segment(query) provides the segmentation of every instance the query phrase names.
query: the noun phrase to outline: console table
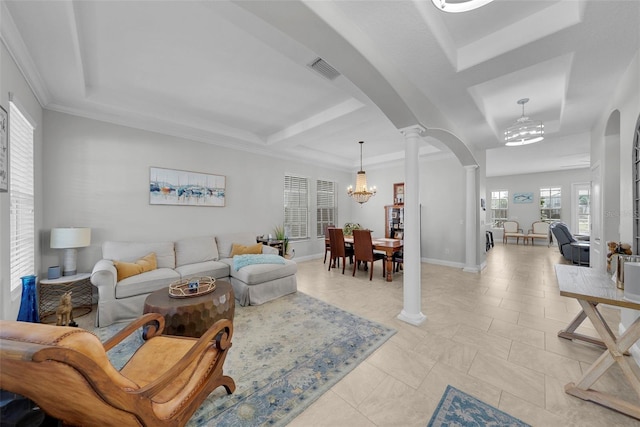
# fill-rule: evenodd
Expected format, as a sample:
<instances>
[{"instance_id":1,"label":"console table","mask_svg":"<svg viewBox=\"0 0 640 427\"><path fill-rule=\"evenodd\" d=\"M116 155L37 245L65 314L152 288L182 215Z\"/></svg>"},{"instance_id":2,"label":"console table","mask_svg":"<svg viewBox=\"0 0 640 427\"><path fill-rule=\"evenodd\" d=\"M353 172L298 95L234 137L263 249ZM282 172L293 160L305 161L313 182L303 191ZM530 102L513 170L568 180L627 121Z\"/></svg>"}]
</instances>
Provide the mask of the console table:
<instances>
[{"instance_id":1,"label":"console table","mask_svg":"<svg viewBox=\"0 0 640 427\"><path fill-rule=\"evenodd\" d=\"M576 317L569 327L558 334L564 338L579 339L600 344L597 340L574 333L575 328L588 316L606 348L606 349L577 382L571 382L565 386L565 392L582 399L592 401L626 414L640 420L640 405L622 399L590 388L605 372L615 364L619 365L625 377L640 398L640 379L636 375L631 364L635 364L635 360L626 353L640 338L640 317L633 322L621 337L617 339L596 307L600 303L628 309L640 310L640 303L635 302L625 299L623 291L617 288L608 274L599 272L590 268L567 265L556 265L555 269L560 291L560 295L577 299L582 308L582 312Z\"/></svg>"}]
</instances>

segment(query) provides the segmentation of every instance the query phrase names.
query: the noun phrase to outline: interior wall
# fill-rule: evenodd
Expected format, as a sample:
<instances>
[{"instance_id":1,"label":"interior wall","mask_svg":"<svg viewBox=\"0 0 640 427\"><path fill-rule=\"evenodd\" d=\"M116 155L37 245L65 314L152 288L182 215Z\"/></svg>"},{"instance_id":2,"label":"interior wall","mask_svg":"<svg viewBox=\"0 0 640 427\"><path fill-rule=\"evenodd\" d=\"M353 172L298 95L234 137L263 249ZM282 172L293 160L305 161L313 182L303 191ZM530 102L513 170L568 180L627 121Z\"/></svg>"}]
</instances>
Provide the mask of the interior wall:
<instances>
[{"instance_id":1,"label":"interior wall","mask_svg":"<svg viewBox=\"0 0 640 427\"><path fill-rule=\"evenodd\" d=\"M419 165L420 195L421 255L423 261L463 268L465 260L465 211L466 173L459 160L450 154L420 158ZM372 229L374 236L384 236L384 206L393 204L393 183L405 182L404 162L381 169L366 169L368 185L377 185L378 193L365 204L352 210L352 222L360 223L364 227ZM355 182L355 173L351 178Z\"/></svg>"},{"instance_id":2,"label":"interior wall","mask_svg":"<svg viewBox=\"0 0 640 427\"><path fill-rule=\"evenodd\" d=\"M346 188L351 175L341 171L219 147L212 145L46 110L44 116L46 133L44 155L47 160L43 167L45 216L41 238L44 269L61 261L59 251L49 249L50 229L54 227L83 226L92 228L91 247L78 249L78 271L90 271L101 255L101 243L107 240L134 241L162 241L240 231L250 231L259 234L272 233L274 226L283 223L283 181L286 173L310 178L310 240L291 242L297 258L323 253L324 239L315 237L315 182L318 178L336 180L339 189ZM226 176L226 207L162 206L149 204L149 167L159 167L222 175ZM338 214L341 222L350 216L350 203L343 191L338 191Z\"/></svg>"},{"instance_id":3,"label":"interior wall","mask_svg":"<svg viewBox=\"0 0 640 427\"><path fill-rule=\"evenodd\" d=\"M489 224L491 220L490 204L492 191L505 190L509 192L508 214L510 219L518 222L521 229L526 233L530 228L533 222L540 220L540 204L539 189L545 187L560 187L562 192L561 205L561 221L571 224L571 183L590 182L590 175L589 168L582 168L563 171L549 172L530 174L490 177L486 177L486 192L487 208L486 219ZM513 197L516 192L520 193L527 192L533 192L533 203L513 203ZM502 241L502 229L490 228L494 235L494 240ZM536 244L545 244L541 240Z\"/></svg>"},{"instance_id":4,"label":"interior wall","mask_svg":"<svg viewBox=\"0 0 640 427\"><path fill-rule=\"evenodd\" d=\"M8 113L9 109L9 93L12 93L20 105L36 124L34 131L34 158L35 166L34 173L35 197L35 205L36 211L35 220L36 234L40 228L43 216L41 209L43 205L41 196L42 180L41 170L42 160L42 109L38 101L12 58L3 42L0 42L0 104ZM9 243L10 213L9 192L0 192L0 294L1 298L0 309L0 319L15 320L19 310L21 287L10 292L10 247ZM40 270L39 257L36 258L35 274ZM39 250L38 243L36 240L36 254Z\"/></svg>"}]
</instances>

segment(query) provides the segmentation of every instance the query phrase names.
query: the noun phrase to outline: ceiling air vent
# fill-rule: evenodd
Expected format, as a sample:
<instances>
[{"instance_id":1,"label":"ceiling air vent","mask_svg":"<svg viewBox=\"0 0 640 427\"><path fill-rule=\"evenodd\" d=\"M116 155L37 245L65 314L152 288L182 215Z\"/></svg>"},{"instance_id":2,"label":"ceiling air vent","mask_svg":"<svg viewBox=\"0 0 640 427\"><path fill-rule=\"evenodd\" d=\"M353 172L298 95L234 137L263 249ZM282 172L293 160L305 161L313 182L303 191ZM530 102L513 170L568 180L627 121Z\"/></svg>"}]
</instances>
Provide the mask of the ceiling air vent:
<instances>
[{"instance_id":1,"label":"ceiling air vent","mask_svg":"<svg viewBox=\"0 0 640 427\"><path fill-rule=\"evenodd\" d=\"M307 65L312 69L324 77L330 80L333 80L341 74L334 68L321 58L318 58Z\"/></svg>"}]
</instances>

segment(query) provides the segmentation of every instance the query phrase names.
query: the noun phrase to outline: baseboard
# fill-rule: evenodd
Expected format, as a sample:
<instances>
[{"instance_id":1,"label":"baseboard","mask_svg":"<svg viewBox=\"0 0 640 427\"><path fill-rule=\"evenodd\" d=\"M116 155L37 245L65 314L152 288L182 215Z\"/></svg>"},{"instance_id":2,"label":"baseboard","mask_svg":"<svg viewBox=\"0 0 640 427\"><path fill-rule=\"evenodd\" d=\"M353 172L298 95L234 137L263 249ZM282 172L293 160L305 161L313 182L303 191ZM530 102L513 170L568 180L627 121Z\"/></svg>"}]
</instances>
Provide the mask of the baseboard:
<instances>
[{"instance_id":1,"label":"baseboard","mask_svg":"<svg viewBox=\"0 0 640 427\"><path fill-rule=\"evenodd\" d=\"M421 261L427 263L436 265L440 265L457 268L463 269L467 266L464 263L442 260L430 258L421 258Z\"/></svg>"}]
</instances>

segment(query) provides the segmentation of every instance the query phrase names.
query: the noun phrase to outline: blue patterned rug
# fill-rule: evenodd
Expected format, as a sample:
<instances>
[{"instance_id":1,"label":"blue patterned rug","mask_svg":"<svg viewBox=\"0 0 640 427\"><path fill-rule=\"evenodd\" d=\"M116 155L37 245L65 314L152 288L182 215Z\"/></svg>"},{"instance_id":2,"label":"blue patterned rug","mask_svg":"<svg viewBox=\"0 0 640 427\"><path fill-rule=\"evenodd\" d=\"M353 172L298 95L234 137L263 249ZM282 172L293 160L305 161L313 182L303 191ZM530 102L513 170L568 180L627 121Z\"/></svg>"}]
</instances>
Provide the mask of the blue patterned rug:
<instances>
[{"instance_id":1,"label":"blue patterned rug","mask_svg":"<svg viewBox=\"0 0 640 427\"><path fill-rule=\"evenodd\" d=\"M456 426L465 427L507 426L530 427L529 425L514 417L463 392L449 385L448 385L442 398L427 427L452 427Z\"/></svg>"},{"instance_id":2,"label":"blue patterned rug","mask_svg":"<svg viewBox=\"0 0 640 427\"><path fill-rule=\"evenodd\" d=\"M354 368L395 333L395 330L352 314L302 293L298 292L258 306L242 307L236 306L232 344L224 365L224 373L232 377L237 387L234 394L228 396L222 386L215 390L195 413L187 425L192 426L214 425L219 426L282 426L288 423ZM140 334L136 333L108 353L113 365L119 369L142 342ZM122 328L124 324L116 324L93 331L104 341Z\"/></svg>"}]
</instances>

